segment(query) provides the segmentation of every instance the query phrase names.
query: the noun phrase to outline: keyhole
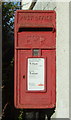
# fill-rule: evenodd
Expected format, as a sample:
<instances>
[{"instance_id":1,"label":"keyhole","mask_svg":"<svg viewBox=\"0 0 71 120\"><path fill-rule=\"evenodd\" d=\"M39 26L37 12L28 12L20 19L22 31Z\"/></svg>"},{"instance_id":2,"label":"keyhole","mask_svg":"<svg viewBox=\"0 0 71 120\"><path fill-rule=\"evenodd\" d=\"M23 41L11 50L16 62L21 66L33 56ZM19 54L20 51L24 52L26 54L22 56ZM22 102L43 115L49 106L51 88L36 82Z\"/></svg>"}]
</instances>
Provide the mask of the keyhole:
<instances>
[{"instance_id":1,"label":"keyhole","mask_svg":"<svg viewBox=\"0 0 71 120\"><path fill-rule=\"evenodd\" d=\"M23 75L24 80L25 79L25 75Z\"/></svg>"}]
</instances>

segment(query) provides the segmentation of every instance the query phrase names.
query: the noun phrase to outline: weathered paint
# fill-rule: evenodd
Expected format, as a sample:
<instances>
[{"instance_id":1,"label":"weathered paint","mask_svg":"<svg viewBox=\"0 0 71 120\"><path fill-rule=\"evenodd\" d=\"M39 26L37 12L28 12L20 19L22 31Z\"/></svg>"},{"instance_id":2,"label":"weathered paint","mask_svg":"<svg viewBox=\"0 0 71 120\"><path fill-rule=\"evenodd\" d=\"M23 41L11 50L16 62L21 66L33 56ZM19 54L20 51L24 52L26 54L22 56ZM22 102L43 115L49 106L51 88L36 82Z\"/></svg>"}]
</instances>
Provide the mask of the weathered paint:
<instances>
[{"instance_id":1,"label":"weathered paint","mask_svg":"<svg viewBox=\"0 0 71 120\"><path fill-rule=\"evenodd\" d=\"M56 15L55 11L47 11L37 10L39 11L31 10L19 10L16 12L15 19L15 52L14 75L14 103L16 108L29 108L33 109L33 108L37 109L39 108L43 109L48 108L54 108L56 105ZM27 88L27 72L28 66L27 59L30 58L35 58L33 57L40 58L44 58L45 60L45 79L45 90L41 91L42 90L34 91L28 91ZM39 49L39 53L37 56L33 56L33 50L35 49Z\"/></svg>"}]
</instances>

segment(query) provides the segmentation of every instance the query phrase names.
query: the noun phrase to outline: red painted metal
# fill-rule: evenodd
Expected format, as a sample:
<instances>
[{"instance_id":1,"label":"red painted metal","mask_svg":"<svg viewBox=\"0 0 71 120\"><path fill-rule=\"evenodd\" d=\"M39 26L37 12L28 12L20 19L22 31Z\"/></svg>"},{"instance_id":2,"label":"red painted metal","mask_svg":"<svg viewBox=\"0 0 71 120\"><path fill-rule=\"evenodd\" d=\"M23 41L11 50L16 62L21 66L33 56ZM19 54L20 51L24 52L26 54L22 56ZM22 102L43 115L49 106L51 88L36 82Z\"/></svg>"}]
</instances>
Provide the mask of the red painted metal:
<instances>
[{"instance_id":1,"label":"red painted metal","mask_svg":"<svg viewBox=\"0 0 71 120\"><path fill-rule=\"evenodd\" d=\"M54 108L56 105L56 15L55 11L51 10L52 11L46 10L47 11L39 10L17 10L15 17L15 50L14 61L15 59L14 66L14 103L16 108L34 109L39 109ZM44 58L45 60L45 90L43 91L27 91L27 59L30 58L36 58ZM33 56L33 54L32 54L34 49L39 49L40 54L37 56Z\"/></svg>"}]
</instances>

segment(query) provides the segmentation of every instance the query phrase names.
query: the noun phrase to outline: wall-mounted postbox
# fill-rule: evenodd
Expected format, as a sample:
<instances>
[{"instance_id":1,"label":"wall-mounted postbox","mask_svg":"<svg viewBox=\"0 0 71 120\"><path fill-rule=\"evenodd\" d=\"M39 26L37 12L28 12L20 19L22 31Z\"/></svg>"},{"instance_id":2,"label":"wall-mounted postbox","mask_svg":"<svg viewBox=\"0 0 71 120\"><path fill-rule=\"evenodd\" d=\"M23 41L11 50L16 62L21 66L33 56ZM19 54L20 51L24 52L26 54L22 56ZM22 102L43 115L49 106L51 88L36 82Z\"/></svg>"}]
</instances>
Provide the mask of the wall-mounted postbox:
<instances>
[{"instance_id":1,"label":"wall-mounted postbox","mask_svg":"<svg viewBox=\"0 0 71 120\"><path fill-rule=\"evenodd\" d=\"M56 16L55 11L51 11L33 10L19 10L16 12L15 19L15 59L14 66L15 64L14 75L14 100L15 106L16 108L35 109L42 108L40 109L53 108L56 106Z\"/></svg>"}]
</instances>

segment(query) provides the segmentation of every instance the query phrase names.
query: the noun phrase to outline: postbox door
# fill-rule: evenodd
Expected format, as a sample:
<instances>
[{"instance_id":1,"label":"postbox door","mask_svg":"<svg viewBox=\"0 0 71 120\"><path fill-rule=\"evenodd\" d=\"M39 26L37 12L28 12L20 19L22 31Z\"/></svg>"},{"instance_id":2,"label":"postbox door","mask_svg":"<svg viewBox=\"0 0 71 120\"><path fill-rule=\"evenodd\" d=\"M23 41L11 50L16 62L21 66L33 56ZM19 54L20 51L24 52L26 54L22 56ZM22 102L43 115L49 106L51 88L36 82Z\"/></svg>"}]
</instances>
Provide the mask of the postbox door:
<instances>
[{"instance_id":1,"label":"postbox door","mask_svg":"<svg viewBox=\"0 0 71 120\"><path fill-rule=\"evenodd\" d=\"M41 50L41 54L39 57L39 55L35 57L34 55L33 57L32 51L34 50L19 50L17 51L18 63L17 61L18 65L17 72L18 77L16 87L18 96L16 96L19 103L16 105L20 105L16 107L22 108L20 107L25 108L50 108L51 105L51 108L54 104L55 106L55 50ZM40 83L43 83L38 87L34 89L31 88L31 90L28 89L28 83L29 85L28 78L28 66L29 62L28 64L29 59L33 60L35 58L39 59L41 60L41 64L40 61L38 66L42 66L41 67L42 70L40 70L40 67L38 72L40 72L41 71L40 75L39 73L40 76L42 72L43 69L43 76L42 74L43 79L40 77L42 82ZM38 83L38 82L40 79L38 79L36 83ZM45 86L41 87L42 84L44 85ZM35 77L34 78L36 81ZM30 67L29 68L30 70ZM39 88L40 87L40 90Z\"/></svg>"}]
</instances>

